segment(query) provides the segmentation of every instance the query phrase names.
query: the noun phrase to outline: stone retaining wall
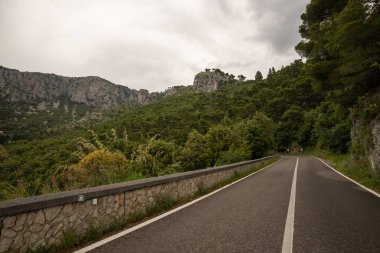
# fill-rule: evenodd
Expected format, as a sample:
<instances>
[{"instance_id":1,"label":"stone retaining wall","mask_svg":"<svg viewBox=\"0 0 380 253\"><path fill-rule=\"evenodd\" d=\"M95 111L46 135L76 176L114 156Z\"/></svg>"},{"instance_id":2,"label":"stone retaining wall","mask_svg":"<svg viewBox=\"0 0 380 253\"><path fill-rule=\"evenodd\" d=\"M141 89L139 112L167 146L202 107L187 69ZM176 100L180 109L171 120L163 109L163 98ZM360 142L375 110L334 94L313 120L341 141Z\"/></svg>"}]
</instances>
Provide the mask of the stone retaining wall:
<instances>
[{"instance_id":1,"label":"stone retaining wall","mask_svg":"<svg viewBox=\"0 0 380 253\"><path fill-rule=\"evenodd\" d=\"M29 248L34 249L40 246L49 246L60 242L65 230L70 229L78 233L84 233L92 225L107 225L116 220L124 218L134 212L144 212L147 207L154 204L158 197L169 196L175 199L191 196L201 187L206 188L230 177L236 172L244 171L274 156L266 158L206 169L132 181L128 182L83 189L1 202L0 207L0 252L24 252Z\"/></svg>"}]
</instances>

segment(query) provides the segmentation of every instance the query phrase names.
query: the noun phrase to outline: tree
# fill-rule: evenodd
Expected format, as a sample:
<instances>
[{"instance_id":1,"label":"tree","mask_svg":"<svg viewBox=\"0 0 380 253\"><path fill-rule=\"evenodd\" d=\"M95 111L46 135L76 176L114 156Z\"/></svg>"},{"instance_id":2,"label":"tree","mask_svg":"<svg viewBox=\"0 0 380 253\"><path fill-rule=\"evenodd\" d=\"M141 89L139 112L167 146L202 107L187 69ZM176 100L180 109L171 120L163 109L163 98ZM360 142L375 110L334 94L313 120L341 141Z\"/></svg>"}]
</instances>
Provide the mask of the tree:
<instances>
[{"instance_id":1,"label":"tree","mask_svg":"<svg viewBox=\"0 0 380 253\"><path fill-rule=\"evenodd\" d=\"M246 144L249 155L251 159L262 157L267 151L273 148L274 140L274 125L273 121L262 112L256 112L254 116L250 120L245 120L237 124L233 131L237 136L232 139L239 139L239 136L245 140L238 145L244 147ZM245 149L243 147L243 152Z\"/></svg>"},{"instance_id":2,"label":"tree","mask_svg":"<svg viewBox=\"0 0 380 253\"><path fill-rule=\"evenodd\" d=\"M269 85L271 85L273 80L273 76L274 77L276 72L275 71L274 67L270 68L269 68L267 77L267 81Z\"/></svg>"},{"instance_id":3,"label":"tree","mask_svg":"<svg viewBox=\"0 0 380 253\"><path fill-rule=\"evenodd\" d=\"M347 0L327 0L323 1L319 0L313 0L306 6L306 12L301 15L301 18L303 22L299 29L300 34L303 39L296 47L296 51L303 57L311 59L324 59L328 56L326 51L324 47L324 43L325 35L328 31L334 21L336 14L340 12L344 8L347 3Z\"/></svg>"},{"instance_id":4,"label":"tree","mask_svg":"<svg viewBox=\"0 0 380 253\"><path fill-rule=\"evenodd\" d=\"M357 97L372 89L377 88L380 82L380 69L375 67L380 61L380 50L378 44L378 39L380 36L380 4L375 0L340 0L336 1L330 0L313 0L308 5L305 12L301 17L303 22L299 29L302 39L296 47L296 51L303 57L307 58L307 70L310 75L321 82L326 90L339 89L342 91L339 98L341 103L345 105L350 105L354 103Z\"/></svg>"},{"instance_id":5,"label":"tree","mask_svg":"<svg viewBox=\"0 0 380 253\"><path fill-rule=\"evenodd\" d=\"M317 111L316 110L312 110L306 113L305 114L304 121L302 125L300 127L298 133L298 137L297 142L303 147L308 147L312 146L317 142L313 133L314 128L317 115Z\"/></svg>"},{"instance_id":6,"label":"tree","mask_svg":"<svg viewBox=\"0 0 380 253\"><path fill-rule=\"evenodd\" d=\"M229 148L232 142L231 134L231 130L230 127L222 125L215 125L211 127L210 127L205 135L205 141L209 156L210 156L210 161L209 165L214 166L217 160L221 153L227 151Z\"/></svg>"},{"instance_id":7,"label":"tree","mask_svg":"<svg viewBox=\"0 0 380 253\"><path fill-rule=\"evenodd\" d=\"M350 125L347 121L343 121L334 126L329 132L329 137L327 140L328 148L334 152L339 153L346 153L348 150L350 143L351 138L350 135Z\"/></svg>"},{"instance_id":8,"label":"tree","mask_svg":"<svg viewBox=\"0 0 380 253\"><path fill-rule=\"evenodd\" d=\"M299 128L303 125L304 119L302 108L292 105L288 110L284 112L278 125L276 134L277 144L277 149L285 149L290 147L298 138L298 132Z\"/></svg>"},{"instance_id":9,"label":"tree","mask_svg":"<svg viewBox=\"0 0 380 253\"><path fill-rule=\"evenodd\" d=\"M259 71L257 71L255 75L255 80L258 81L262 81L263 80L263 76L261 72Z\"/></svg>"},{"instance_id":10,"label":"tree","mask_svg":"<svg viewBox=\"0 0 380 253\"><path fill-rule=\"evenodd\" d=\"M245 81L246 77L242 75L238 75L238 80L241 82Z\"/></svg>"},{"instance_id":11,"label":"tree","mask_svg":"<svg viewBox=\"0 0 380 253\"><path fill-rule=\"evenodd\" d=\"M288 101L287 101L282 97L275 97L267 102L267 106L266 113L273 119L277 121L279 120L284 111L288 105Z\"/></svg>"},{"instance_id":12,"label":"tree","mask_svg":"<svg viewBox=\"0 0 380 253\"><path fill-rule=\"evenodd\" d=\"M185 171L200 169L207 168L209 160L207 152L206 144L204 136L196 130L192 130L189 134L186 142L183 148L179 153L178 160L182 169Z\"/></svg>"},{"instance_id":13,"label":"tree","mask_svg":"<svg viewBox=\"0 0 380 253\"><path fill-rule=\"evenodd\" d=\"M219 69L215 68L211 69L216 73L223 74L224 72Z\"/></svg>"}]
</instances>

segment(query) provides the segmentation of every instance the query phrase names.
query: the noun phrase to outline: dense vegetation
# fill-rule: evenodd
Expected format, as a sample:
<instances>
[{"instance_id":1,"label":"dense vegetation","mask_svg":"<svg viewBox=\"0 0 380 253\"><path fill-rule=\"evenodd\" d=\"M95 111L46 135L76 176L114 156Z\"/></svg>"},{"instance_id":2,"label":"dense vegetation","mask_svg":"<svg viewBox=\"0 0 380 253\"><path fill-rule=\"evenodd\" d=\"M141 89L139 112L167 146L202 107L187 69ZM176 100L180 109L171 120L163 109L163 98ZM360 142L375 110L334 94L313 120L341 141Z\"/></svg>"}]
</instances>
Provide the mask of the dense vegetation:
<instances>
[{"instance_id":1,"label":"dense vegetation","mask_svg":"<svg viewBox=\"0 0 380 253\"><path fill-rule=\"evenodd\" d=\"M360 153L360 147L352 144L351 136L352 122L369 122L380 114L380 102L378 97L380 78L380 7L378 1L364 0L335 1L329 0L312 0L301 17L303 22L299 29L303 39L295 48L306 61L296 60L291 64L278 70L271 68L265 80L258 71L255 81L232 79L223 83L217 91L210 93L197 92L190 87L173 96L169 96L149 105L131 109L103 122L93 125L89 131L83 128L61 133L51 137L17 141L4 145L0 151L0 198L2 199L115 182L182 171L197 169L259 157L271 151L278 151L306 149L327 150L339 154L351 152Z\"/></svg>"},{"instance_id":2,"label":"dense vegetation","mask_svg":"<svg viewBox=\"0 0 380 253\"><path fill-rule=\"evenodd\" d=\"M31 102L20 101L16 102L0 101L0 144L21 140L32 140L36 138L45 138L54 135L59 135L66 131L70 131L90 126L95 123L100 122L118 115L121 111L125 112L140 105L134 102L126 102L115 108L104 111L94 106L87 106L86 104L74 102L66 97L60 97L52 101L45 101L41 99L35 100Z\"/></svg>"}]
</instances>

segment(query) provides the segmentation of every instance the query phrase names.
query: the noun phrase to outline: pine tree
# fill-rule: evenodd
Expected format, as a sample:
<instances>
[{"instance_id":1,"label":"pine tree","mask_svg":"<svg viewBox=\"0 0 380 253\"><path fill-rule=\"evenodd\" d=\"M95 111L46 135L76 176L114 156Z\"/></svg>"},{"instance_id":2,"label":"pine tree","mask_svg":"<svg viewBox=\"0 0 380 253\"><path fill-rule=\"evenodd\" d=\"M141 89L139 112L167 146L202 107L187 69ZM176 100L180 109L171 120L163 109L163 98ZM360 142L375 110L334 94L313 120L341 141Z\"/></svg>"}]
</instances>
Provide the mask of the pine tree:
<instances>
[{"instance_id":1,"label":"pine tree","mask_svg":"<svg viewBox=\"0 0 380 253\"><path fill-rule=\"evenodd\" d=\"M262 81L263 80L263 76L261 72L259 71L257 71L255 75L255 80L258 81Z\"/></svg>"}]
</instances>

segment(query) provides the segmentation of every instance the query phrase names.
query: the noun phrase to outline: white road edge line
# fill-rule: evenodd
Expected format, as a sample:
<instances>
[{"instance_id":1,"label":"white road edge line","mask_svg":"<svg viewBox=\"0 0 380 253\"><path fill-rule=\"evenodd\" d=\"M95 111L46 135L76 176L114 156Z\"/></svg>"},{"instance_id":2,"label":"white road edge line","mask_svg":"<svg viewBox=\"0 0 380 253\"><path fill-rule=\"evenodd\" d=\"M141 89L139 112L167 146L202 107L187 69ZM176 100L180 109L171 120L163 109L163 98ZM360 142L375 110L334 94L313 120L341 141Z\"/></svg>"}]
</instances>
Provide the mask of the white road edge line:
<instances>
[{"instance_id":1,"label":"white road edge line","mask_svg":"<svg viewBox=\"0 0 380 253\"><path fill-rule=\"evenodd\" d=\"M282 253L292 253L293 249L293 241L294 223L295 209L296 191L297 173L299 158L297 157L296 165L295 166L294 173L291 190L287 215L284 233L282 249Z\"/></svg>"},{"instance_id":2,"label":"white road edge line","mask_svg":"<svg viewBox=\"0 0 380 253\"><path fill-rule=\"evenodd\" d=\"M100 246L110 242L118 238L128 234L161 219L189 206L204 199L237 183L273 165L279 162L284 158L282 156L281 159L257 171L229 184L222 187L210 193L192 201L176 208L169 211L151 219L125 230L118 233L102 240L85 247L74 252L72 253L84 253L94 249Z\"/></svg>"},{"instance_id":3,"label":"white road edge line","mask_svg":"<svg viewBox=\"0 0 380 253\"><path fill-rule=\"evenodd\" d=\"M354 180L338 171L329 165L321 159L317 157L314 156L314 158L318 159L320 161L329 168L337 173L343 177L357 185L367 191L371 193L377 197L380 198L380 194L379 194L373 190L368 188Z\"/></svg>"}]
</instances>

